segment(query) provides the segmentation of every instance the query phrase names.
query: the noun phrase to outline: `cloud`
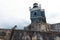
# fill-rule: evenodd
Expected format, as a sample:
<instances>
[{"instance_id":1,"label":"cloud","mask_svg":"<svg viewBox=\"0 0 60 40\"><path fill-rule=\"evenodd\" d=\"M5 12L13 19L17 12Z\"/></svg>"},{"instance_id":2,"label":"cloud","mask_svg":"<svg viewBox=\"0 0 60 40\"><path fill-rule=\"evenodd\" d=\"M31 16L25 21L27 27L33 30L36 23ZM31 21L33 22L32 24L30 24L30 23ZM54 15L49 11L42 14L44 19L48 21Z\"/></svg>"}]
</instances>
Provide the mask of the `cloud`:
<instances>
[{"instance_id":1,"label":"cloud","mask_svg":"<svg viewBox=\"0 0 60 40\"><path fill-rule=\"evenodd\" d=\"M8 21L5 22L1 22L0 24L0 28L10 29L14 27L16 25L17 25L17 29L23 29L25 25L26 26L29 25L31 22L27 20L21 19L23 20L17 21L18 20L14 21L10 21L6 22Z\"/></svg>"},{"instance_id":2,"label":"cloud","mask_svg":"<svg viewBox=\"0 0 60 40\"><path fill-rule=\"evenodd\" d=\"M2 26L0 26L0 29L5 28Z\"/></svg>"},{"instance_id":3,"label":"cloud","mask_svg":"<svg viewBox=\"0 0 60 40\"><path fill-rule=\"evenodd\" d=\"M0 0L0 23L1 25L0 26L5 28L9 28L15 25L15 24L19 24L17 25L21 26L22 29L23 24L25 26L31 23L30 19L30 15L29 8L30 6L32 9L33 3L37 2L35 3L41 4L42 8L46 9L45 10L46 18L48 23L55 23L60 22L60 7L59 3L60 5L60 0Z\"/></svg>"}]
</instances>

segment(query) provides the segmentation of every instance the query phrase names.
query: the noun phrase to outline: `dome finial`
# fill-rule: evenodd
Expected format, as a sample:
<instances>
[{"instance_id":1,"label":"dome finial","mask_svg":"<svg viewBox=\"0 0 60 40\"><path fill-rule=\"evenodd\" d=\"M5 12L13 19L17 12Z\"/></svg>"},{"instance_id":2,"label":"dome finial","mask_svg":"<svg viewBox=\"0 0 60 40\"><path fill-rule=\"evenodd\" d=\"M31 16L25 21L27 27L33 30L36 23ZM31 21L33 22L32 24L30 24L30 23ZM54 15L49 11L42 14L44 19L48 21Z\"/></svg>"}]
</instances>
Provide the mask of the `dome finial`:
<instances>
[{"instance_id":1,"label":"dome finial","mask_svg":"<svg viewBox=\"0 0 60 40\"><path fill-rule=\"evenodd\" d=\"M34 8L38 7L38 3L34 3L33 5L33 9Z\"/></svg>"}]
</instances>

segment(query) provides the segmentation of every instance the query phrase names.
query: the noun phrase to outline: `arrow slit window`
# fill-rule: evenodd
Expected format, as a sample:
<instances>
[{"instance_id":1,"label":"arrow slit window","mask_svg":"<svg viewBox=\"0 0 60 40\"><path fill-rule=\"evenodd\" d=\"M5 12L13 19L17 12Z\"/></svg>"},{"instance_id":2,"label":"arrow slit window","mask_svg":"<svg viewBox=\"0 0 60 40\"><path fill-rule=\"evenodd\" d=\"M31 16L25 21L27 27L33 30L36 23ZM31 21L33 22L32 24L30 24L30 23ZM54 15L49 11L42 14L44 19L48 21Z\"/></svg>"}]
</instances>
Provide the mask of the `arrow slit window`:
<instances>
[{"instance_id":1,"label":"arrow slit window","mask_svg":"<svg viewBox=\"0 0 60 40\"><path fill-rule=\"evenodd\" d=\"M36 16L37 14L35 11L34 15Z\"/></svg>"}]
</instances>

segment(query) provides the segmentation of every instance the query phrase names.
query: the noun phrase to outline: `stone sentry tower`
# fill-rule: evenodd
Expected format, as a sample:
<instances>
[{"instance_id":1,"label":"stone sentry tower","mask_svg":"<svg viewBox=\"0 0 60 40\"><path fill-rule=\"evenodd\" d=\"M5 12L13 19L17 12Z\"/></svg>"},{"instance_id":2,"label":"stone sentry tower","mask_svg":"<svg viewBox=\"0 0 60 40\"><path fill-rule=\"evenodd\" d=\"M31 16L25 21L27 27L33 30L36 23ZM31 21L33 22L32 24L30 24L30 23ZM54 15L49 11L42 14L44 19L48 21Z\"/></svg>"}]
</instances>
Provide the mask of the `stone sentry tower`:
<instances>
[{"instance_id":1,"label":"stone sentry tower","mask_svg":"<svg viewBox=\"0 0 60 40\"><path fill-rule=\"evenodd\" d=\"M31 22L38 22L36 23L40 22L39 23L41 22L46 23L46 20L45 13L44 9L41 9L41 5L39 5L36 3L34 3L33 6L33 8L30 8L30 16Z\"/></svg>"}]
</instances>

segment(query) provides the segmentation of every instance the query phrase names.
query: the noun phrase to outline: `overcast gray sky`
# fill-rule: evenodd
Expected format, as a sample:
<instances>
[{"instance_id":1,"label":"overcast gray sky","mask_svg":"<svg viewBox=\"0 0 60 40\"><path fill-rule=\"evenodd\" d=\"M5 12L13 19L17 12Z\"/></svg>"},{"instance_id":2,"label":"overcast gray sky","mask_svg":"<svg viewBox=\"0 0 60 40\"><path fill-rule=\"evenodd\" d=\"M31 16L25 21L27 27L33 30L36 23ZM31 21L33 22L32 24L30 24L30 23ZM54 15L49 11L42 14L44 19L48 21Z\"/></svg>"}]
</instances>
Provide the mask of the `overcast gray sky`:
<instances>
[{"instance_id":1,"label":"overcast gray sky","mask_svg":"<svg viewBox=\"0 0 60 40\"><path fill-rule=\"evenodd\" d=\"M39 4L41 4L42 8L46 9L45 10L45 12L47 23L52 23L50 24L55 23L60 23L60 0L0 0L0 28L12 28L15 24L18 25L18 28L23 28L25 26L29 25L31 23L30 20L30 16L29 7L32 7L33 3L35 3L35 2Z\"/></svg>"}]
</instances>

